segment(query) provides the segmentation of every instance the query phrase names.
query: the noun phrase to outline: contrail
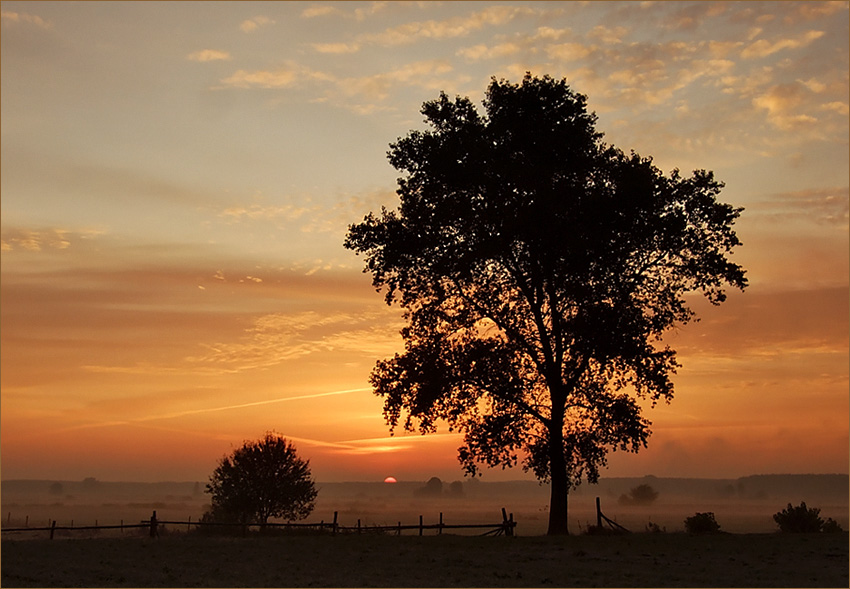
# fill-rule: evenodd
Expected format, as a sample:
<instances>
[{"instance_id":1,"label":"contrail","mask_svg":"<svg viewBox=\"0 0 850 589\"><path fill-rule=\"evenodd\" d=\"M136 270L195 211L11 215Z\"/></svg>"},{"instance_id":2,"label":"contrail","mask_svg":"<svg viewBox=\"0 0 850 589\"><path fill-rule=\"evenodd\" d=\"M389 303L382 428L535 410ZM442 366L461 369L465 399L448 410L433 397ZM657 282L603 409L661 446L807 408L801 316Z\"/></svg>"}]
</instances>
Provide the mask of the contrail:
<instances>
[{"instance_id":1,"label":"contrail","mask_svg":"<svg viewBox=\"0 0 850 589\"><path fill-rule=\"evenodd\" d=\"M190 415L223 411L242 408L258 406L283 402L309 399L346 394L357 392L371 391L371 388L346 389L345 390L288 397L218 407L190 410L129 420L130 422L148 421L160 419L168 419Z\"/></svg>"},{"instance_id":2,"label":"contrail","mask_svg":"<svg viewBox=\"0 0 850 589\"><path fill-rule=\"evenodd\" d=\"M99 427L105 427L123 425L175 418L185 416L224 411L236 409L291 401L302 400L347 394L358 392L371 391L370 387L344 390L286 397L225 406L190 410L150 416L86 424L65 428L56 432L62 432Z\"/></svg>"}]
</instances>

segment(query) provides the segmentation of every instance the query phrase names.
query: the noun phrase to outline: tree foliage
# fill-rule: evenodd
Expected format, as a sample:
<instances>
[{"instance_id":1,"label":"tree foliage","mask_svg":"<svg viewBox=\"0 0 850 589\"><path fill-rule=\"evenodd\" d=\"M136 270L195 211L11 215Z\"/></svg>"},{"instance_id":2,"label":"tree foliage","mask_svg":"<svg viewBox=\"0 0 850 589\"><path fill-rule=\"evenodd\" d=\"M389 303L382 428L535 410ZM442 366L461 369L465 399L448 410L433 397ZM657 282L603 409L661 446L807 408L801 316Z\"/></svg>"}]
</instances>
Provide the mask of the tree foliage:
<instances>
[{"instance_id":1,"label":"tree foliage","mask_svg":"<svg viewBox=\"0 0 850 589\"><path fill-rule=\"evenodd\" d=\"M651 423L642 416L641 399L651 404L672 399L675 352L659 343L663 332L694 317L683 295L699 290L715 305L725 300L724 285L745 288L744 270L726 257L740 242L731 227L742 210L716 201L723 184L702 169L685 178L676 170L666 177L646 158L605 145L583 97L562 81L528 76L519 85L493 79L487 91L482 115L468 98L441 96L421 108L431 130L413 131L390 146L389 162L404 174L398 181L399 208L371 215L349 228L345 246L363 255L375 287L385 290L387 304L397 303L405 310L404 353L378 362L370 378L376 393L384 398L384 416L390 426L433 433L440 419L466 435L458 456L468 473L475 474L481 465L509 467L518 463L552 485L550 533L566 533L566 493L583 479L595 481L610 449L636 451L647 444Z\"/></svg>"},{"instance_id":2,"label":"tree foliage","mask_svg":"<svg viewBox=\"0 0 850 589\"><path fill-rule=\"evenodd\" d=\"M272 517L283 518L289 521L303 519L312 512L317 491L309 467L309 462L299 458L293 445L284 438L269 431L261 440L247 441L228 456L222 458L206 486L206 492L212 494L212 502L207 521L264 524Z\"/></svg>"}]
</instances>

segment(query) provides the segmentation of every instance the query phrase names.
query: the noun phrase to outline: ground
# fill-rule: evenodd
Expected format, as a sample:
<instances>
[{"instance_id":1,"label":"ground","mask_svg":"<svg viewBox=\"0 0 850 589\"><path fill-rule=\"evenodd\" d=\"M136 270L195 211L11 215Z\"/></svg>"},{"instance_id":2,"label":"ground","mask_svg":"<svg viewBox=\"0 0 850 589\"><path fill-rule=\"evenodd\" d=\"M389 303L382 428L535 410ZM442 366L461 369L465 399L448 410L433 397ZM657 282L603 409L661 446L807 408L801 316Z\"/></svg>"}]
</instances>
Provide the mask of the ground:
<instances>
[{"instance_id":1,"label":"ground","mask_svg":"<svg viewBox=\"0 0 850 589\"><path fill-rule=\"evenodd\" d=\"M848 587L848 534L721 534L697 536L679 533L643 533L618 536L523 537L413 536L372 535L243 537L228 538L175 534L153 539L147 537L2 540L2 587L191 587L567 587Z\"/></svg>"}]
</instances>

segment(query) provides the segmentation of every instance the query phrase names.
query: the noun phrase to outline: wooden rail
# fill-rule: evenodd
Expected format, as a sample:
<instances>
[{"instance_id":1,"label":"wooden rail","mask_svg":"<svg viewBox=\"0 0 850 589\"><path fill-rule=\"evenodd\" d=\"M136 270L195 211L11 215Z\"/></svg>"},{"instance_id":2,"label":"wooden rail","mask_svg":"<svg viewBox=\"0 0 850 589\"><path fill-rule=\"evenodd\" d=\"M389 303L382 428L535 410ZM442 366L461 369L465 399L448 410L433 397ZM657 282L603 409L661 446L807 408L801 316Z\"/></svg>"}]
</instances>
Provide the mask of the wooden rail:
<instances>
[{"instance_id":1,"label":"wooden rail","mask_svg":"<svg viewBox=\"0 0 850 589\"><path fill-rule=\"evenodd\" d=\"M399 535L406 530L417 530L420 537L427 530L437 530L437 534L442 534L444 530L477 529L489 529L484 535L499 535L514 536L516 524L513 518L513 513L509 514L502 508L502 522L485 524L446 524L443 520L443 512L439 516L439 524L424 524L423 518L420 514L418 524L403 525L400 521L397 525L375 526L363 526L358 518L357 526L343 526L338 523L338 512L335 511L332 523L325 523L323 519L320 523L275 522L259 523L233 523L192 521L191 516L188 521L159 520L154 510L149 520L144 520L137 524L104 525L82 526L58 526L54 519L49 527L2 527L1 532L30 532L47 531L52 541L56 530L73 531L85 530L128 529L148 528L150 537L158 537L161 525L186 526L189 531L193 526L197 529L201 527L239 527L246 533L251 528L311 528L320 530L329 529L332 534L345 533L395 532Z\"/></svg>"}]
</instances>

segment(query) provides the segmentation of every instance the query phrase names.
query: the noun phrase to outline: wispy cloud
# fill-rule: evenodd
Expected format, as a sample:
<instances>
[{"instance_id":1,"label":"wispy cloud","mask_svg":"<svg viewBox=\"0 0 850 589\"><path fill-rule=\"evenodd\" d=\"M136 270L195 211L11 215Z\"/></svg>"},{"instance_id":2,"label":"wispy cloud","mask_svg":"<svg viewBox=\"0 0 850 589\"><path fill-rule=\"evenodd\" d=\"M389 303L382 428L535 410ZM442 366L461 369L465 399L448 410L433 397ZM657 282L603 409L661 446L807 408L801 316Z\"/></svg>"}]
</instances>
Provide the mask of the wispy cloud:
<instances>
[{"instance_id":1,"label":"wispy cloud","mask_svg":"<svg viewBox=\"0 0 850 589\"><path fill-rule=\"evenodd\" d=\"M433 20L406 23L385 30L379 33L362 35L358 37L358 41L384 46L393 46L411 44L424 39L431 40L439 40L466 36L487 26L497 26L506 24L521 16L530 16L538 14L538 10L527 6L500 5L489 6L481 10L465 15L439 21Z\"/></svg>"},{"instance_id":2,"label":"wispy cloud","mask_svg":"<svg viewBox=\"0 0 850 589\"><path fill-rule=\"evenodd\" d=\"M216 61L228 61L232 59L230 52L217 50L210 49L199 50L188 55L187 59L191 61L203 62Z\"/></svg>"},{"instance_id":3,"label":"wispy cloud","mask_svg":"<svg viewBox=\"0 0 850 589\"><path fill-rule=\"evenodd\" d=\"M302 18L307 18L307 19L332 15L342 14L342 11L337 7L327 4L314 4L302 10L301 14Z\"/></svg>"},{"instance_id":4,"label":"wispy cloud","mask_svg":"<svg viewBox=\"0 0 850 589\"><path fill-rule=\"evenodd\" d=\"M741 56L745 59L763 58L786 49L796 49L805 47L826 34L822 31L811 30L795 38L780 39L773 41L762 39L757 40L747 47L741 52Z\"/></svg>"},{"instance_id":5,"label":"wispy cloud","mask_svg":"<svg viewBox=\"0 0 850 589\"><path fill-rule=\"evenodd\" d=\"M12 11L2 11L0 14L0 19L4 25L9 26L20 24L31 25L44 29L52 28L52 24L41 17L37 15Z\"/></svg>"},{"instance_id":6,"label":"wispy cloud","mask_svg":"<svg viewBox=\"0 0 850 589\"><path fill-rule=\"evenodd\" d=\"M255 31L261 27L276 23L275 21L265 16L258 16L246 20L241 23L239 28L246 33L250 33Z\"/></svg>"},{"instance_id":7,"label":"wispy cloud","mask_svg":"<svg viewBox=\"0 0 850 589\"><path fill-rule=\"evenodd\" d=\"M92 239L105 233L103 230L74 231L57 228L36 230L23 228L10 228L3 231L0 240L4 252L18 251L39 252L46 249L51 250L64 250L70 248L74 242Z\"/></svg>"},{"instance_id":8,"label":"wispy cloud","mask_svg":"<svg viewBox=\"0 0 850 589\"><path fill-rule=\"evenodd\" d=\"M330 54L346 54L355 53L359 51L361 47L359 43L350 43L337 42L333 43L314 43L310 45L319 53Z\"/></svg>"}]
</instances>

